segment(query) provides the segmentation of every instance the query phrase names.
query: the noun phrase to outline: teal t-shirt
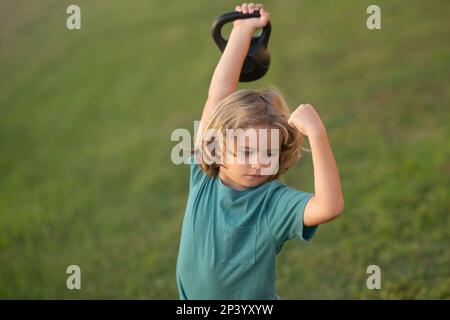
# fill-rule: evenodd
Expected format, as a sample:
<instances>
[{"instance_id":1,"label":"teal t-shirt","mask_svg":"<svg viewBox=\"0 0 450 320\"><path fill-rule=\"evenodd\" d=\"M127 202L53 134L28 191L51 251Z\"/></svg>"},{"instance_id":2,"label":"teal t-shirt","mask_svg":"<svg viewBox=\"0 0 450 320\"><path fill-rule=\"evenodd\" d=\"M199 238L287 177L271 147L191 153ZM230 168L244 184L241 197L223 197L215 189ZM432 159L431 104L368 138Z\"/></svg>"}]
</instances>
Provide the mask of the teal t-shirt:
<instances>
[{"instance_id":1,"label":"teal t-shirt","mask_svg":"<svg viewBox=\"0 0 450 320\"><path fill-rule=\"evenodd\" d=\"M193 160L192 155L189 159L190 170L189 195L182 228L176 273L177 283L180 299L277 299L275 284L275 268L276 256L286 240L296 238L307 241L313 237L317 227L303 227L304 208L313 194L295 190L276 180L265 183L259 186L241 191L226 186L219 177L209 178Z\"/></svg>"}]
</instances>

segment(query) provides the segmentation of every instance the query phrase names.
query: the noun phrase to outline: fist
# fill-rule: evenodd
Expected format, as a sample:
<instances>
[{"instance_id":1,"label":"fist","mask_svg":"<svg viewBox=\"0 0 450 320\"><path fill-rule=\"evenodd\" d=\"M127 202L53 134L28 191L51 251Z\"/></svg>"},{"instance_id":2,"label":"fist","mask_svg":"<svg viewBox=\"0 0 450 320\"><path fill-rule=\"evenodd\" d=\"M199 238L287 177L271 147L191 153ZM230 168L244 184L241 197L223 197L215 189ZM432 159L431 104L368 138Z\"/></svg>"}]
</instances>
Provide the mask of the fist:
<instances>
[{"instance_id":1,"label":"fist","mask_svg":"<svg viewBox=\"0 0 450 320\"><path fill-rule=\"evenodd\" d=\"M260 16L259 18L240 19L233 21L233 26L236 27L241 26L248 27L256 31L258 28L262 28L266 25L269 20L269 13L265 11L262 4L246 3L241 4L243 5L237 5L234 10L246 14L252 13L259 10Z\"/></svg>"},{"instance_id":2,"label":"fist","mask_svg":"<svg viewBox=\"0 0 450 320\"><path fill-rule=\"evenodd\" d=\"M313 134L320 133L325 131L325 127L320 117L311 104L302 104L289 116L288 123L292 126L296 128L304 135L308 136Z\"/></svg>"}]
</instances>

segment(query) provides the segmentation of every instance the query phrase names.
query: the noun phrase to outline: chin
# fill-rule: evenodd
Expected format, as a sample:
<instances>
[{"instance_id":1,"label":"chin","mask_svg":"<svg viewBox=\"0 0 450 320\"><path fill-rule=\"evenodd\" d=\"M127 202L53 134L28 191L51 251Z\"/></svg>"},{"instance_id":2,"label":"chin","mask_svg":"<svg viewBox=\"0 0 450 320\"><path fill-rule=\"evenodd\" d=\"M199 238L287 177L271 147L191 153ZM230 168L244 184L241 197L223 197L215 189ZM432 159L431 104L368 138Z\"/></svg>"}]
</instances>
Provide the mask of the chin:
<instances>
[{"instance_id":1,"label":"chin","mask_svg":"<svg viewBox=\"0 0 450 320\"><path fill-rule=\"evenodd\" d=\"M246 177L245 181L242 182L242 186L243 185L247 187L254 187L262 184L268 181L268 178L266 177L257 179Z\"/></svg>"}]
</instances>

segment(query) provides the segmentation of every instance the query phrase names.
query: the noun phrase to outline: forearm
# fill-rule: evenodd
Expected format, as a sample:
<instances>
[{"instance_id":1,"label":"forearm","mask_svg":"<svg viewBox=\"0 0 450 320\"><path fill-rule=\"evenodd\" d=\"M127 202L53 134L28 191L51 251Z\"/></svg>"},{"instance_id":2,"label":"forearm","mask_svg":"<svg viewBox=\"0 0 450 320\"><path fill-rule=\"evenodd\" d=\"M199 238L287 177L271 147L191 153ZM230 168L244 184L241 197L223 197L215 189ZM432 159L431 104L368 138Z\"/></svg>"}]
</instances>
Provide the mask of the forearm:
<instances>
[{"instance_id":1,"label":"forearm","mask_svg":"<svg viewBox=\"0 0 450 320\"><path fill-rule=\"evenodd\" d=\"M215 70L213 75L209 89L208 96L217 99L222 99L232 93L236 90L244 61L249 49L251 39L254 31L250 28L244 27L234 27L230 35L227 45Z\"/></svg>"},{"instance_id":2,"label":"forearm","mask_svg":"<svg viewBox=\"0 0 450 320\"><path fill-rule=\"evenodd\" d=\"M315 196L319 205L327 210L336 211L342 211L344 206L344 202L341 187L339 173L328 139L327 133L325 129L324 129L308 136L312 152L312 156L314 171L314 176Z\"/></svg>"}]
</instances>

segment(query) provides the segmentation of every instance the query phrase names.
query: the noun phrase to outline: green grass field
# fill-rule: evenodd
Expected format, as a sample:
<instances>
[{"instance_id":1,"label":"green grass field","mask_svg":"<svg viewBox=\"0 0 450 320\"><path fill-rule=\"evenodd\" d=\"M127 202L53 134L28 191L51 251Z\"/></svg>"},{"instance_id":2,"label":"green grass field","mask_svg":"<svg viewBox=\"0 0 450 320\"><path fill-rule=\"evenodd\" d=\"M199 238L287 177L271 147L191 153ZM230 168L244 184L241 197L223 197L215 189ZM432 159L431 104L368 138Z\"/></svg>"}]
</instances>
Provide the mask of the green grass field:
<instances>
[{"instance_id":1,"label":"green grass field","mask_svg":"<svg viewBox=\"0 0 450 320\"><path fill-rule=\"evenodd\" d=\"M214 17L234 9L235 1L118 1L0 0L0 299L21 298L104 299L108 298L177 299L175 269L181 225L188 192L188 167L173 165L169 154L176 143L169 140L172 130L183 127L193 132L193 120L199 120L212 73L221 54L209 34ZM292 110L300 103L311 102L324 120L341 176L346 208L341 218L321 227L311 243L288 242L278 258L278 292L283 299L325 298L402 299L450 299L450 131L450 44L449 0L263 1L270 14L273 29L269 45L273 62L266 77L255 83L240 84L240 88L259 88L273 83L283 90ZM292 187L314 192L311 154L307 152L283 180ZM366 28L367 5L378 4L382 11L382 30L372 32ZM66 7L71 4L81 5L82 30L66 30ZM66 268L73 263L82 269L82 291L66 289ZM382 274L382 290L371 290L366 288L366 266L379 264Z\"/></svg>"}]
</instances>

